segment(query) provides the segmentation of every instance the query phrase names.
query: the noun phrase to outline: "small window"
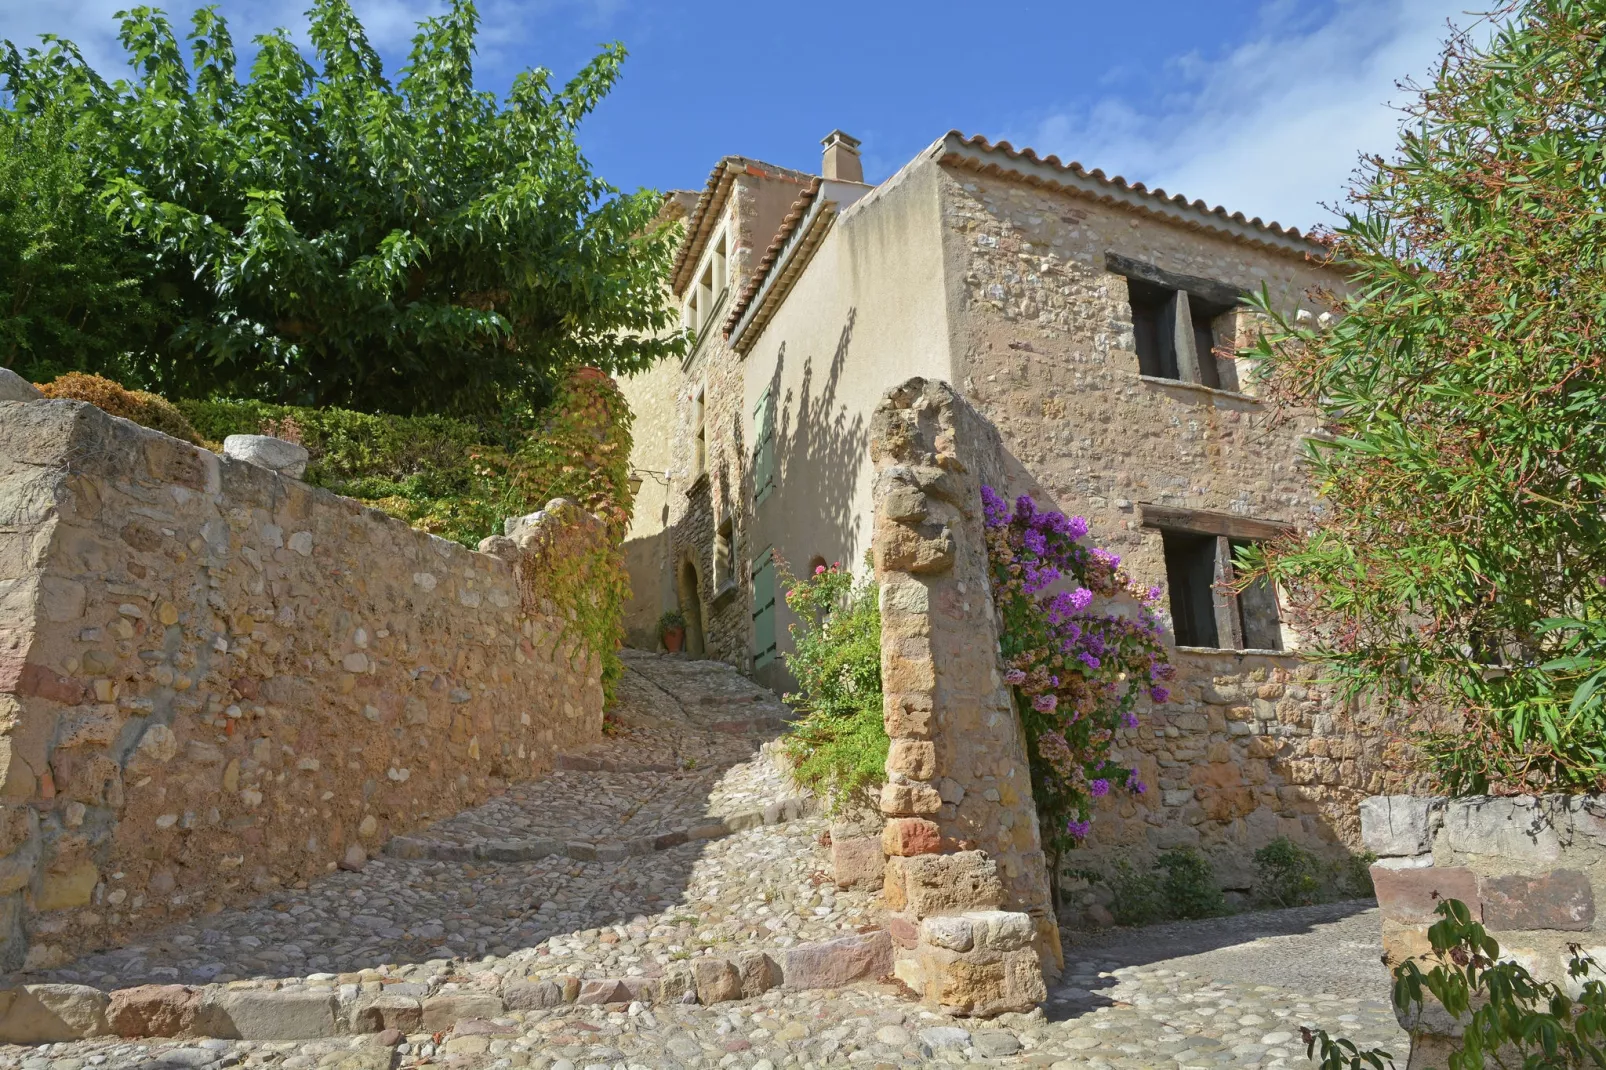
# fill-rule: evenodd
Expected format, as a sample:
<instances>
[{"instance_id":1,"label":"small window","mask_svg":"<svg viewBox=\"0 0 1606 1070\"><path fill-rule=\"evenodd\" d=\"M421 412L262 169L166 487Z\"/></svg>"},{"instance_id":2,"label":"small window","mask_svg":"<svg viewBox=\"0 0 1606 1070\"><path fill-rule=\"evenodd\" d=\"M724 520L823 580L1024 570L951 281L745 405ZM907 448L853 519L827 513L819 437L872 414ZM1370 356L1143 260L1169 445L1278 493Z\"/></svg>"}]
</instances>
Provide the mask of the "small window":
<instances>
[{"instance_id":1,"label":"small window","mask_svg":"<svg viewBox=\"0 0 1606 1070\"><path fill-rule=\"evenodd\" d=\"M714 248L711 261L712 281L711 291L716 297L724 292L728 284L727 243L725 235L721 234Z\"/></svg>"},{"instance_id":2,"label":"small window","mask_svg":"<svg viewBox=\"0 0 1606 1070\"><path fill-rule=\"evenodd\" d=\"M1162 529L1167 579L1175 635L1178 645L1227 649L1283 650L1280 617L1274 587L1262 576L1238 593L1229 589L1235 578L1234 557L1253 542L1204 533Z\"/></svg>"},{"instance_id":3,"label":"small window","mask_svg":"<svg viewBox=\"0 0 1606 1070\"><path fill-rule=\"evenodd\" d=\"M1216 354L1216 321L1233 308L1182 289L1168 287L1135 278L1127 278L1128 292L1140 374L1195 383L1219 389L1225 386Z\"/></svg>"},{"instance_id":4,"label":"small window","mask_svg":"<svg viewBox=\"0 0 1606 1070\"><path fill-rule=\"evenodd\" d=\"M754 670L762 669L776 659L776 624L775 619L776 589L774 559L772 550L767 548L759 558L752 573L753 594L754 650Z\"/></svg>"},{"instance_id":5,"label":"small window","mask_svg":"<svg viewBox=\"0 0 1606 1070\"><path fill-rule=\"evenodd\" d=\"M705 391L699 388L694 403L694 475L701 476L706 470L707 457L706 440L706 420Z\"/></svg>"},{"instance_id":6,"label":"small window","mask_svg":"<svg viewBox=\"0 0 1606 1070\"><path fill-rule=\"evenodd\" d=\"M1176 292L1134 279L1128 279L1128 285L1135 340L1141 374L1177 380L1180 376L1175 338L1174 321Z\"/></svg>"},{"instance_id":7,"label":"small window","mask_svg":"<svg viewBox=\"0 0 1606 1070\"><path fill-rule=\"evenodd\" d=\"M1220 647L1212 590L1215 581L1217 541L1216 536L1163 530L1164 553L1175 637L1179 646Z\"/></svg>"},{"instance_id":8,"label":"small window","mask_svg":"<svg viewBox=\"0 0 1606 1070\"><path fill-rule=\"evenodd\" d=\"M774 452L774 419L772 391L767 389L760 398L754 410L754 437L753 470L755 504L761 504L774 489L776 479Z\"/></svg>"}]
</instances>

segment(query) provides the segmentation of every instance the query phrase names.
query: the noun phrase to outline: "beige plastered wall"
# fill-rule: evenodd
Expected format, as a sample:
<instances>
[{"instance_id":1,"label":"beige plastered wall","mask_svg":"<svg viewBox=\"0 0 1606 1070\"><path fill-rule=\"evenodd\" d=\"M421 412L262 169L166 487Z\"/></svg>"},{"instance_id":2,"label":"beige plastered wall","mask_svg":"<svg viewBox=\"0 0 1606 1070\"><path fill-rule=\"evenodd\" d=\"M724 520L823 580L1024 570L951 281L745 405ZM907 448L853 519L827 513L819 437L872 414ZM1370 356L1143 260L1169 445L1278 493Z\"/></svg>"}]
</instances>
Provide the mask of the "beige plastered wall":
<instances>
[{"instance_id":1,"label":"beige plastered wall","mask_svg":"<svg viewBox=\"0 0 1606 1070\"><path fill-rule=\"evenodd\" d=\"M775 390L777 486L753 517L753 547L773 547L799 575L816 555L863 575L871 533L873 469L869 448L870 417L888 389L916 375L945 380L950 374L948 316L936 168L913 164L843 211L780 307L746 356L744 371L745 409L751 413L766 389ZM789 650L790 611L778 603L778 643Z\"/></svg>"}]
</instances>

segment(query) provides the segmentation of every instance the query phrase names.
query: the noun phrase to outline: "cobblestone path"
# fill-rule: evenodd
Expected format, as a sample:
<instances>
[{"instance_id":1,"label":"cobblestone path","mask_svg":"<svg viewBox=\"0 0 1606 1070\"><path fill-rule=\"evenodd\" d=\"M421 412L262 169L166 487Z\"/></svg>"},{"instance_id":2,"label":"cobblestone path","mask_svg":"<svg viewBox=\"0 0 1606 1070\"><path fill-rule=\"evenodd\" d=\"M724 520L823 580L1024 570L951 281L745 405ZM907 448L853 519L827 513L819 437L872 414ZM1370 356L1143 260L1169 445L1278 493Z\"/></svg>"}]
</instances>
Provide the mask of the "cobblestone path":
<instances>
[{"instance_id":1,"label":"cobblestone path","mask_svg":"<svg viewBox=\"0 0 1606 1070\"><path fill-rule=\"evenodd\" d=\"M764 744L780 733L787 711L773 696L722 665L628 652L616 710L620 732L548 776L397 842L360 872L341 872L254 903L154 933L137 945L95 953L50 974L16 978L122 988L145 982L268 987L338 994L344 1003L379 991L415 999L460 994L464 1014L421 1031L291 1042L97 1039L24 1048L0 1046L0 1067L50 1070L251 1067L387 1070L415 1067L646 1070L711 1067L769 1070L831 1066L1294 1067L1307 1065L1298 1027L1310 1023L1404 1055L1405 1045L1388 1006L1374 909L1355 903L1067 938L1067 971L1044 1010L982 1022L935 1015L886 984L797 992L774 989L754 999L716 1004L564 1003L547 1009L477 1011L475 1001L509 980L651 978L677 961L828 940L882 923L873 895L829 882L825 822L772 765Z\"/></svg>"}]
</instances>

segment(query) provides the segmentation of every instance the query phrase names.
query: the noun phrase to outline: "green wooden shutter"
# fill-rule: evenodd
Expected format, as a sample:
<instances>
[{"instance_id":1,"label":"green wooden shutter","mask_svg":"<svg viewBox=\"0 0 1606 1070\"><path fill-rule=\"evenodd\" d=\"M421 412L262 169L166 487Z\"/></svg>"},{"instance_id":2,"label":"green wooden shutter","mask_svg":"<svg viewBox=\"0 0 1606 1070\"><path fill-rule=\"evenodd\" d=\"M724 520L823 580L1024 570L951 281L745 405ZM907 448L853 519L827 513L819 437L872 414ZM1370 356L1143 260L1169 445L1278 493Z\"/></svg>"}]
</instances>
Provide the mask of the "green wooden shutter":
<instances>
[{"instance_id":1,"label":"green wooden shutter","mask_svg":"<svg viewBox=\"0 0 1606 1070\"><path fill-rule=\"evenodd\" d=\"M775 572L772 550L766 549L760 557L752 573L754 637L754 669L761 669L776 659L776 630L775 613L776 591Z\"/></svg>"},{"instance_id":2,"label":"green wooden shutter","mask_svg":"<svg viewBox=\"0 0 1606 1070\"><path fill-rule=\"evenodd\" d=\"M754 412L754 480L755 502L762 503L774 488L775 474L773 439L773 412L771 404L771 390L766 390L760 398Z\"/></svg>"}]
</instances>

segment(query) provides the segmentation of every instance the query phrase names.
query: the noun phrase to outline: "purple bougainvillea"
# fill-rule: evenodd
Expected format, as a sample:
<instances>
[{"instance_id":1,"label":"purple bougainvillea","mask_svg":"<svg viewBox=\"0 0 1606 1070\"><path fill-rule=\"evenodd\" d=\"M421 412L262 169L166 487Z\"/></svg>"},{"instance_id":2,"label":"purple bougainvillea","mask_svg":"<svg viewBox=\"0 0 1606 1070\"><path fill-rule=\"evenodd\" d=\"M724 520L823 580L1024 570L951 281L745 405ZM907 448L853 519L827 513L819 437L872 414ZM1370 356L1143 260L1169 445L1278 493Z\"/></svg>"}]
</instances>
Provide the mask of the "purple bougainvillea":
<instances>
[{"instance_id":1,"label":"purple bougainvillea","mask_svg":"<svg viewBox=\"0 0 1606 1070\"><path fill-rule=\"evenodd\" d=\"M1115 784L1141 795L1146 789L1137 772L1112 761L1109 753L1117 728L1136 729L1139 702L1164 703L1170 695L1162 683L1175 675L1165 656L1158 607L1160 588L1134 586L1121 568L1119 555L1081 544L1089 529L1086 519L1038 509L1031 497L1020 495L1012 506L989 486L982 487L993 596L1001 622L1001 646L1006 665L1005 681L1013 688L1028 738L1034 791L1042 828L1050 831L1049 847L1057 852L1081 842L1090 832L1094 799L1108 795Z\"/></svg>"}]
</instances>

